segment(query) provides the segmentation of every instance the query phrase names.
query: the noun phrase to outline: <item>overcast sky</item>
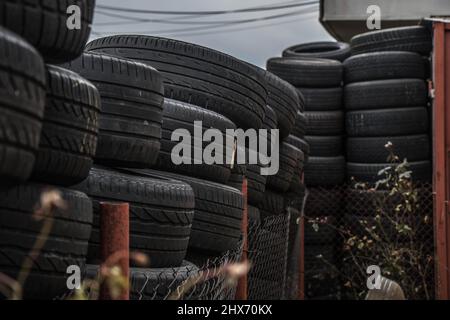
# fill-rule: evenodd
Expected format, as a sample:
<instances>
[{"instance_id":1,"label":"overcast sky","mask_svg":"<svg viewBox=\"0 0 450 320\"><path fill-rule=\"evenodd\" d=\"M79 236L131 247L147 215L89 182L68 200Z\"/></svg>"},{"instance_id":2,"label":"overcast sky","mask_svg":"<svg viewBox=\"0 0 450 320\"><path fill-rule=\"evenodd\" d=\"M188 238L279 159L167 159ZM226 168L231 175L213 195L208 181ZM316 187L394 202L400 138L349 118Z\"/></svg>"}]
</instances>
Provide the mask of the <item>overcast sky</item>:
<instances>
[{"instance_id":1,"label":"overcast sky","mask_svg":"<svg viewBox=\"0 0 450 320\"><path fill-rule=\"evenodd\" d=\"M267 59L274 56L280 56L283 49L294 44L315 41L333 40L318 21L319 11L318 5L304 7L252 13L220 15L198 19L192 19L188 21L222 21L251 19L295 12L301 10L305 11L300 15L280 18L208 30L209 26L171 24L167 23L146 23L128 24L128 20L118 17L108 17L99 12L104 12L143 19L173 19L175 16L139 14L132 14L124 12L106 11L98 8L94 21L94 33L91 38L97 38L101 35L108 35L118 33L138 33L173 38L195 43L222 51L254 64L264 67ZM127 8L132 9L194 11L219 10L227 10L285 3L290 0L151 0L97 0L97 4ZM181 31L189 28L202 28L192 31ZM214 33L198 35L192 33L207 32ZM111 21L116 25L100 25ZM231 32L223 32L223 30L236 30L240 30ZM298 0L306 2L311 0ZM161 33L156 31L166 31Z\"/></svg>"}]
</instances>

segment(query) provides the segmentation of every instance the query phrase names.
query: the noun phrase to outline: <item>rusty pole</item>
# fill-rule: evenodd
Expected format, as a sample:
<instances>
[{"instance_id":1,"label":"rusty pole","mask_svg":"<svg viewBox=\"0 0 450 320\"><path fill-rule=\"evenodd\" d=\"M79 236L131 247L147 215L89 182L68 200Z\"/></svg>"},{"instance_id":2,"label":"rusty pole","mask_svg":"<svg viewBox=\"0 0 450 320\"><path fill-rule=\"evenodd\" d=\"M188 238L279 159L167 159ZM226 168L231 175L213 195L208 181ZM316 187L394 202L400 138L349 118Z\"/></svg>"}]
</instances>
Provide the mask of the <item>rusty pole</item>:
<instances>
[{"instance_id":1,"label":"rusty pole","mask_svg":"<svg viewBox=\"0 0 450 320\"><path fill-rule=\"evenodd\" d=\"M448 217L449 211L448 203L450 196L449 191L450 167L449 169L450 135L450 100L448 95L450 94L450 81L447 81L450 76L450 24L442 22L434 22L433 27L434 35L433 80L435 93L435 97L433 103L433 148L434 152L433 159L433 184L434 206L434 218L436 253L436 294L438 299L447 300L450 298L450 275L449 271L450 263L450 234Z\"/></svg>"},{"instance_id":2,"label":"rusty pole","mask_svg":"<svg viewBox=\"0 0 450 320\"><path fill-rule=\"evenodd\" d=\"M243 251L241 261L246 263L248 260L248 210L247 197L248 199L247 187L248 185L247 180L244 176L242 188L244 206L242 223L241 225L241 229L243 236ZM236 294L236 300L248 300L248 278L247 274L239 278Z\"/></svg>"},{"instance_id":3,"label":"rusty pole","mask_svg":"<svg viewBox=\"0 0 450 320\"><path fill-rule=\"evenodd\" d=\"M102 202L100 205L100 246L102 266L109 267L116 266L120 267L123 275L126 279L125 283L129 283L129 203L108 203ZM111 300L110 291L106 283L104 281L101 285L100 294L100 300ZM127 288L117 300L129 300L129 289Z\"/></svg>"},{"instance_id":4,"label":"rusty pole","mask_svg":"<svg viewBox=\"0 0 450 320\"><path fill-rule=\"evenodd\" d=\"M298 238L300 242L299 247L300 252L299 255L299 259L298 264L299 262L298 291L298 299L300 300L304 300L305 296L304 291L305 284L304 279L304 252L305 254L304 245L304 211L305 203L302 203L302 206L300 214L299 227L299 234ZM304 173L302 173L302 174L301 180L304 185ZM304 201L306 200L306 196L304 194ZM306 189L305 187L305 191L306 193Z\"/></svg>"}]
</instances>

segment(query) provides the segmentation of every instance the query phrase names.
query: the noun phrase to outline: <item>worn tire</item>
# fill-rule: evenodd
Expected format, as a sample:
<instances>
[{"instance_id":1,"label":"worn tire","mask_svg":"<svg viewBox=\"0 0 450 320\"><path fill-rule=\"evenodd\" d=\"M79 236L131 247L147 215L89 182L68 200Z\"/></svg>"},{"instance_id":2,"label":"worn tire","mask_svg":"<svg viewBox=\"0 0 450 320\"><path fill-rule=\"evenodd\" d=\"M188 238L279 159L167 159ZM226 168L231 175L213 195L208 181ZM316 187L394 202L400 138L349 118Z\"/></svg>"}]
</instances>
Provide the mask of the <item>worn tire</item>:
<instances>
[{"instance_id":1,"label":"worn tire","mask_svg":"<svg viewBox=\"0 0 450 320\"><path fill-rule=\"evenodd\" d=\"M273 189L277 190L281 192L286 192L289 188L293 178L294 174L297 169L303 170L304 160L304 155L302 151L289 143L283 142L280 149L280 164L278 173L276 175L268 176L267 179L267 185Z\"/></svg>"},{"instance_id":2,"label":"worn tire","mask_svg":"<svg viewBox=\"0 0 450 320\"><path fill-rule=\"evenodd\" d=\"M158 159L157 166L160 170L172 172L223 183L227 182L230 176L230 164L227 164L226 158L227 154L232 154L234 145L231 149L225 147L222 149L219 145L220 150L215 155L223 158L223 164L214 164L210 165L204 164L195 164L195 155L191 153L191 157L184 155L191 164L174 164L171 158L171 154L174 147L181 142L172 141L171 138L174 131L180 129L186 130L190 133L192 142L191 150L200 150L202 158L204 149L211 143L207 142L203 143L202 140L195 142L195 129L200 128L194 125L194 121L202 121L202 137L206 130L213 128L219 130L224 136L227 129L236 129L236 125L226 118L214 112L189 104L169 99L165 99L164 104L162 132L161 148ZM195 148L196 143L200 145L200 149ZM226 137L222 141L227 142Z\"/></svg>"},{"instance_id":3,"label":"worn tire","mask_svg":"<svg viewBox=\"0 0 450 320\"><path fill-rule=\"evenodd\" d=\"M115 171L94 167L91 171L89 177L75 188L84 191L92 198L94 205L94 225L89 245L88 263L99 263L100 253L100 233L99 229L100 223L100 201L128 202L130 206L130 250L138 251L148 255L152 268L179 266L185 257L191 233L191 228L194 215L194 208L195 200L192 188L185 183L153 174L140 175L127 170Z\"/></svg>"},{"instance_id":4,"label":"worn tire","mask_svg":"<svg viewBox=\"0 0 450 320\"><path fill-rule=\"evenodd\" d=\"M340 87L324 88L297 88L297 91L301 93L305 100L305 111L335 111L343 109L343 88L339 86Z\"/></svg>"},{"instance_id":5,"label":"worn tire","mask_svg":"<svg viewBox=\"0 0 450 320\"><path fill-rule=\"evenodd\" d=\"M291 133L292 136L295 136L301 139L303 139L306 133L307 127L307 119L305 113L299 112L297 114L295 125Z\"/></svg>"},{"instance_id":6,"label":"worn tire","mask_svg":"<svg viewBox=\"0 0 450 320\"><path fill-rule=\"evenodd\" d=\"M78 57L82 53L90 35L94 12L95 0L64 0L44 1L38 0L14 1L2 0L0 3L0 24L23 37L41 52L46 61L57 63L68 62ZM68 8L73 5L80 7L81 23L81 28L71 30L67 27L67 23L70 16L67 12Z\"/></svg>"},{"instance_id":7,"label":"worn tire","mask_svg":"<svg viewBox=\"0 0 450 320\"><path fill-rule=\"evenodd\" d=\"M149 64L157 69L164 76L165 97L193 104L214 111L227 117L239 127L244 128L261 128L265 113L264 109L267 103L267 94L266 81L260 73L248 64L228 55L211 49L180 41L155 37L134 35L136 36L114 36L97 39L87 45L87 50L121 56Z\"/></svg>"},{"instance_id":8,"label":"worn tire","mask_svg":"<svg viewBox=\"0 0 450 320\"><path fill-rule=\"evenodd\" d=\"M334 135L339 135L343 134L345 130L344 125L344 111L318 111L316 112L306 112L306 117L307 121L306 132L307 135L327 136Z\"/></svg>"},{"instance_id":9,"label":"worn tire","mask_svg":"<svg viewBox=\"0 0 450 320\"><path fill-rule=\"evenodd\" d=\"M288 136L293 129L297 112L304 107L301 103L301 101L295 89L292 85L270 72L263 70L263 74L267 82L268 94L268 105L275 111L277 118L277 126L280 130L280 134L281 138Z\"/></svg>"},{"instance_id":10,"label":"worn tire","mask_svg":"<svg viewBox=\"0 0 450 320\"><path fill-rule=\"evenodd\" d=\"M305 140L310 147L310 155L314 157L334 157L342 155L344 152L344 136L305 136Z\"/></svg>"},{"instance_id":11,"label":"worn tire","mask_svg":"<svg viewBox=\"0 0 450 320\"><path fill-rule=\"evenodd\" d=\"M411 135L427 133L429 125L427 108L422 107L408 107L410 108L390 109L382 109L365 111L354 111L346 113L346 127L348 136L352 137L356 137L360 136L365 137L390 136Z\"/></svg>"},{"instance_id":12,"label":"worn tire","mask_svg":"<svg viewBox=\"0 0 450 320\"><path fill-rule=\"evenodd\" d=\"M247 169L246 176L248 183L248 203L254 205L258 205L262 201L266 187L268 177L260 174L261 167L257 165L247 165Z\"/></svg>"},{"instance_id":13,"label":"worn tire","mask_svg":"<svg viewBox=\"0 0 450 320\"><path fill-rule=\"evenodd\" d=\"M267 70L273 73L296 87L315 87L319 88L326 87L336 87L341 85L343 74L343 68L342 63L334 60L320 59L306 59L284 58L272 58L267 61Z\"/></svg>"},{"instance_id":14,"label":"worn tire","mask_svg":"<svg viewBox=\"0 0 450 320\"><path fill-rule=\"evenodd\" d=\"M356 163L348 162L347 165L347 172L349 179L353 179L357 181L355 182L375 183L380 180L385 179L385 175L379 176L378 174L380 171L388 167L393 167L393 165L389 163L373 164L360 163ZM418 161L416 162L409 162L409 169L412 173L412 177L413 181L428 182L431 180L431 176L432 168L431 161Z\"/></svg>"},{"instance_id":15,"label":"worn tire","mask_svg":"<svg viewBox=\"0 0 450 320\"><path fill-rule=\"evenodd\" d=\"M395 79L391 80L381 80L353 83L345 86L345 108L348 110L357 110L378 109L389 108L406 107L423 106L427 105L428 99L428 89L424 80L416 79Z\"/></svg>"},{"instance_id":16,"label":"worn tire","mask_svg":"<svg viewBox=\"0 0 450 320\"><path fill-rule=\"evenodd\" d=\"M0 272L16 280L26 258L31 254L38 254L33 260L29 276L23 288L24 299L41 299L50 300L67 293L67 268L72 265L78 266L84 272L89 239L92 225L92 203L86 195L80 192L64 189L57 189L65 203L65 210L55 207L51 210L52 226L50 234L46 237L44 246L40 252L33 251L35 242L42 237L42 229L45 224L50 223L35 218L36 211L40 208L42 193L51 189L47 186L33 183L28 183L10 187L0 187Z\"/></svg>"},{"instance_id":17,"label":"worn tire","mask_svg":"<svg viewBox=\"0 0 450 320\"><path fill-rule=\"evenodd\" d=\"M100 95L95 86L71 71L54 66L47 65L47 99L39 148L32 176L34 180L51 183L58 185L73 185L82 181L87 177L92 166L97 146L98 120L101 104Z\"/></svg>"},{"instance_id":18,"label":"worn tire","mask_svg":"<svg viewBox=\"0 0 450 320\"><path fill-rule=\"evenodd\" d=\"M270 190L266 190L264 194L263 201L257 206L260 210L262 219L264 219L268 216L280 215L284 214L285 210L285 199L283 194L275 191Z\"/></svg>"},{"instance_id":19,"label":"worn tire","mask_svg":"<svg viewBox=\"0 0 450 320\"><path fill-rule=\"evenodd\" d=\"M345 83L363 82L368 81L394 79L425 79L425 75L426 65L422 56L416 53L411 52L393 51L388 51L386 52L379 52L360 54L351 57L344 62L344 77Z\"/></svg>"},{"instance_id":20,"label":"worn tire","mask_svg":"<svg viewBox=\"0 0 450 320\"><path fill-rule=\"evenodd\" d=\"M345 165L346 163L344 156L339 156L337 157L309 157L309 160L305 168L305 181L306 185L314 187L319 186L335 186L345 183L346 171Z\"/></svg>"},{"instance_id":21,"label":"worn tire","mask_svg":"<svg viewBox=\"0 0 450 320\"><path fill-rule=\"evenodd\" d=\"M405 27L393 28L374 31L361 34L354 36L351 40L351 49L352 55L369 52L390 51L401 51L416 52L424 55L429 54L432 49L432 39L431 32L426 27L420 26L409 26Z\"/></svg>"},{"instance_id":22,"label":"worn tire","mask_svg":"<svg viewBox=\"0 0 450 320\"><path fill-rule=\"evenodd\" d=\"M184 182L191 186L195 195L195 213L189 243L189 253L194 252L201 253L220 254L231 250L235 250L241 238L241 227L243 212L243 197L241 192L234 188L224 185L191 177L183 176L171 173L148 170L142 170L141 173L148 173L152 175L159 175Z\"/></svg>"},{"instance_id":23,"label":"worn tire","mask_svg":"<svg viewBox=\"0 0 450 320\"><path fill-rule=\"evenodd\" d=\"M2 181L25 181L30 177L35 160L35 154L38 149L45 103L45 65L40 55L25 41L11 32L0 27L0 77L1 81L0 90L0 177Z\"/></svg>"},{"instance_id":24,"label":"worn tire","mask_svg":"<svg viewBox=\"0 0 450 320\"><path fill-rule=\"evenodd\" d=\"M301 44L292 46L284 50L282 54L283 57L314 58L319 58L337 60L342 62L348 58L351 54L350 47L347 43L340 42L326 41L321 42L314 42Z\"/></svg>"},{"instance_id":25,"label":"worn tire","mask_svg":"<svg viewBox=\"0 0 450 320\"><path fill-rule=\"evenodd\" d=\"M95 159L96 163L112 166L134 167L143 168L152 166L156 161L160 148L163 96L163 85L161 75L154 69L144 64L121 58L98 54L85 53L79 58L63 66L74 71L93 83L99 90L102 100L102 109L100 117L100 125L98 145Z\"/></svg>"},{"instance_id":26,"label":"worn tire","mask_svg":"<svg viewBox=\"0 0 450 320\"><path fill-rule=\"evenodd\" d=\"M427 160L431 158L431 144L430 137L425 134L421 135L402 136L382 137L368 137L370 138L360 137L348 138L347 143L347 159L349 162L364 163L383 163L387 162L389 154L385 146L388 142L392 142L394 154L399 157L400 160L406 159L413 162Z\"/></svg>"}]
</instances>

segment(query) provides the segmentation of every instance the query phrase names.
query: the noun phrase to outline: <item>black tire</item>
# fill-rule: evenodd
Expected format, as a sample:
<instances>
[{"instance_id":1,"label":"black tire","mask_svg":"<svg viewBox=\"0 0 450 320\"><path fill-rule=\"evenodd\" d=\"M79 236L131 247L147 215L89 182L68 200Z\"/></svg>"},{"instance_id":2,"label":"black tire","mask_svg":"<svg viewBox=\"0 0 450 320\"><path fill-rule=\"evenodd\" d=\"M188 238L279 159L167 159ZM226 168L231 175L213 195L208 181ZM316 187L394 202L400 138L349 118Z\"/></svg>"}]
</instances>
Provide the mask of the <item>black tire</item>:
<instances>
[{"instance_id":1,"label":"black tire","mask_svg":"<svg viewBox=\"0 0 450 320\"><path fill-rule=\"evenodd\" d=\"M294 146L285 142L283 142L280 149L280 157L279 170L277 174L275 175L268 176L267 181L267 186L269 186L273 189L283 192L288 191L293 178L294 174L297 170L303 170L304 160L304 156L303 152Z\"/></svg>"},{"instance_id":2,"label":"black tire","mask_svg":"<svg viewBox=\"0 0 450 320\"><path fill-rule=\"evenodd\" d=\"M263 128L266 129L274 129L278 128L278 118L276 113L273 108L268 105L266 107L266 114L264 120Z\"/></svg>"},{"instance_id":3,"label":"black tire","mask_svg":"<svg viewBox=\"0 0 450 320\"><path fill-rule=\"evenodd\" d=\"M429 125L427 108L422 107L412 107L408 108L371 110L367 111L354 111L346 113L346 125L347 133L350 137L361 136L365 137L388 136L410 135L427 133Z\"/></svg>"},{"instance_id":4,"label":"black tire","mask_svg":"<svg viewBox=\"0 0 450 320\"><path fill-rule=\"evenodd\" d=\"M316 187L308 188L308 195L307 200L305 204L305 216L308 218L314 218L326 216L331 216L339 218L343 216L345 207L346 199L346 189L340 186L336 188Z\"/></svg>"},{"instance_id":5,"label":"black tire","mask_svg":"<svg viewBox=\"0 0 450 320\"><path fill-rule=\"evenodd\" d=\"M261 222L261 215L260 210L256 207L249 205L248 206L248 221L250 226L253 225L258 224L258 226Z\"/></svg>"},{"instance_id":6,"label":"black tire","mask_svg":"<svg viewBox=\"0 0 450 320\"><path fill-rule=\"evenodd\" d=\"M425 64L421 55L412 52L390 51L385 52L379 52L360 54L351 57L344 62L344 77L345 83L361 82L377 80L398 79L403 79L408 78L425 79Z\"/></svg>"},{"instance_id":7,"label":"black tire","mask_svg":"<svg viewBox=\"0 0 450 320\"><path fill-rule=\"evenodd\" d=\"M349 162L347 165L347 171L349 179L353 179L357 182L370 183L376 183L377 181L385 179L385 175L378 175L380 171L388 167L393 167L396 166L388 163L375 164L371 164L353 163ZM431 180L432 165L430 161L419 161L415 162L409 162L409 169L412 173L412 177L413 181L428 182Z\"/></svg>"},{"instance_id":8,"label":"black tire","mask_svg":"<svg viewBox=\"0 0 450 320\"><path fill-rule=\"evenodd\" d=\"M284 58L285 57L314 58L319 58L337 60L341 62L345 60L349 57L351 53L350 47L347 43L339 42L325 41L323 42L314 42L297 45L292 46L284 50L282 54Z\"/></svg>"},{"instance_id":9,"label":"black tire","mask_svg":"<svg viewBox=\"0 0 450 320\"><path fill-rule=\"evenodd\" d=\"M260 210L261 216L263 220L269 216L280 215L284 214L285 210L285 199L283 194L271 190L267 190L264 194L263 201L257 206Z\"/></svg>"},{"instance_id":10,"label":"black tire","mask_svg":"<svg viewBox=\"0 0 450 320\"><path fill-rule=\"evenodd\" d=\"M318 157L334 157L342 155L344 152L344 136L305 136L305 140L310 147L310 152L311 156Z\"/></svg>"},{"instance_id":11,"label":"black tire","mask_svg":"<svg viewBox=\"0 0 450 320\"><path fill-rule=\"evenodd\" d=\"M302 94L305 100L305 111L332 111L341 110L343 107L343 88L339 86L340 87L324 88L297 88L298 92Z\"/></svg>"},{"instance_id":12,"label":"black tire","mask_svg":"<svg viewBox=\"0 0 450 320\"><path fill-rule=\"evenodd\" d=\"M156 70L144 64L112 56L89 53L84 53L80 58L69 63L65 67L76 72L93 83L98 89L102 98L102 109L100 117L100 126L98 144L95 162L110 166L119 166L145 168L155 165L160 148L163 96L163 87L162 78Z\"/></svg>"},{"instance_id":13,"label":"black tire","mask_svg":"<svg viewBox=\"0 0 450 320\"><path fill-rule=\"evenodd\" d=\"M14 1L2 0L0 3L0 24L23 37L40 51L48 62L61 63L70 61L78 57L82 53L90 35L93 18L95 4L95 0L57 0L49 2L44 2L36 0L26 1ZM70 30L67 26L70 16L67 12L68 8L73 5L77 5L80 10L81 28Z\"/></svg>"},{"instance_id":14,"label":"black tire","mask_svg":"<svg viewBox=\"0 0 450 320\"><path fill-rule=\"evenodd\" d=\"M148 170L142 170L141 173L148 173L151 175L159 175L184 182L191 186L195 195L195 212L189 244L188 252L205 253L213 255L220 254L231 250L235 250L241 238L241 227L243 212L243 197L240 191L232 187L208 181L171 173Z\"/></svg>"},{"instance_id":15,"label":"black tire","mask_svg":"<svg viewBox=\"0 0 450 320\"><path fill-rule=\"evenodd\" d=\"M35 160L35 153L38 149L45 103L45 65L40 55L26 42L14 34L0 27L0 77L1 81L0 90L0 176L2 181L24 181L28 179L32 171Z\"/></svg>"},{"instance_id":16,"label":"black tire","mask_svg":"<svg viewBox=\"0 0 450 320\"><path fill-rule=\"evenodd\" d=\"M332 246L336 244L338 235L338 226L336 217L332 216L324 216L311 219L305 219L305 223L304 238L305 245L316 244L329 244Z\"/></svg>"},{"instance_id":17,"label":"black tire","mask_svg":"<svg viewBox=\"0 0 450 320\"><path fill-rule=\"evenodd\" d=\"M268 105L275 111L277 118L277 126L280 130L280 134L281 138L287 137L293 129L297 112L302 108L301 101L294 87L290 84L270 72L264 71L264 76L267 82L268 92Z\"/></svg>"},{"instance_id":18,"label":"black tire","mask_svg":"<svg viewBox=\"0 0 450 320\"><path fill-rule=\"evenodd\" d=\"M33 260L30 274L25 283L23 289L24 299L41 299L50 300L67 293L67 268L72 265L78 266L83 273L85 267L86 257L92 224L92 203L86 195L80 192L64 189L57 189L65 203L66 207L64 210L55 207L51 210L52 226L50 234L46 237L44 246L40 252L32 251L37 255ZM42 229L45 221L34 218L35 214L40 206L42 193L51 189L47 186L33 183L26 183L9 188L5 187L0 188L0 272L16 280L26 258L29 256L37 240L42 237Z\"/></svg>"},{"instance_id":19,"label":"black tire","mask_svg":"<svg viewBox=\"0 0 450 320\"><path fill-rule=\"evenodd\" d=\"M296 118L295 126L293 128L291 135L295 136L301 139L303 139L306 133L307 124L307 120L305 114L301 112L298 112Z\"/></svg>"},{"instance_id":20,"label":"black tire","mask_svg":"<svg viewBox=\"0 0 450 320\"><path fill-rule=\"evenodd\" d=\"M309 160L305 168L305 181L306 185L314 187L319 186L335 186L343 184L345 181L346 174L345 165L346 164L345 159L342 155L338 157L309 157Z\"/></svg>"},{"instance_id":21,"label":"black tire","mask_svg":"<svg viewBox=\"0 0 450 320\"><path fill-rule=\"evenodd\" d=\"M245 174L238 174L232 173L230 176L230 178L226 184L227 185L236 189L242 192L243 183L244 177L245 179Z\"/></svg>"},{"instance_id":22,"label":"black tire","mask_svg":"<svg viewBox=\"0 0 450 320\"><path fill-rule=\"evenodd\" d=\"M194 206L195 200L192 188L185 183L153 174L139 175L129 171L115 171L94 167L91 171L89 177L75 188L84 191L92 198L94 205L94 225L89 245L88 262L95 264L99 262L100 254L99 244L100 240L99 228L100 224L100 201L126 202L130 203L130 250L138 251L148 255L152 268L179 266L185 257L191 233L191 228L194 217Z\"/></svg>"},{"instance_id":23,"label":"black tire","mask_svg":"<svg viewBox=\"0 0 450 320\"><path fill-rule=\"evenodd\" d=\"M400 136L392 137L374 137L366 138L362 137L348 138L347 143L347 159L349 162L364 163L383 163L387 162L389 154L385 146L390 141L393 145L393 152L401 160L406 159L409 161L421 161L431 159L431 141L428 135L423 135Z\"/></svg>"},{"instance_id":24,"label":"black tire","mask_svg":"<svg viewBox=\"0 0 450 320\"><path fill-rule=\"evenodd\" d=\"M302 151L305 157L305 162L306 164L310 153L310 146L305 140L293 135L289 135L285 140L285 142L294 146Z\"/></svg>"},{"instance_id":25,"label":"black tire","mask_svg":"<svg viewBox=\"0 0 450 320\"><path fill-rule=\"evenodd\" d=\"M334 135L340 135L344 133L344 111L318 111L316 112L306 112L307 125L306 130L306 134L309 135L327 136Z\"/></svg>"},{"instance_id":26,"label":"black tire","mask_svg":"<svg viewBox=\"0 0 450 320\"><path fill-rule=\"evenodd\" d=\"M265 192L266 188L267 180L268 176L261 175L261 167L258 165L247 165L247 170L246 175L248 183L248 203L253 205L257 205L261 202Z\"/></svg>"},{"instance_id":27,"label":"black tire","mask_svg":"<svg viewBox=\"0 0 450 320\"><path fill-rule=\"evenodd\" d=\"M87 50L106 53L125 57L146 63L158 69L164 78L165 97L193 104L214 111L227 117L239 127L244 128L261 128L265 113L264 109L267 103L267 94L266 81L260 73L248 64L228 55L211 49L180 41L155 37L134 35L136 36L114 36L97 39L87 44Z\"/></svg>"},{"instance_id":28,"label":"black tire","mask_svg":"<svg viewBox=\"0 0 450 320\"><path fill-rule=\"evenodd\" d=\"M345 108L348 110L356 110L379 109L388 108L407 107L422 106L427 105L428 99L427 86L424 80L416 79L394 79L392 80L382 80L362 82L353 83L345 86Z\"/></svg>"},{"instance_id":29,"label":"black tire","mask_svg":"<svg viewBox=\"0 0 450 320\"><path fill-rule=\"evenodd\" d=\"M47 99L39 148L32 176L34 180L67 186L79 183L87 177L93 164L93 158L96 152L99 121L98 119L101 106L100 94L94 85L82 78L74 72L54 66L47 65Z\"/></svg>"},{"instance_id":30,"label":"black tire","mask_svg":"<svg viewBox=\"0 0 450 320\"><path fill-rule=\"evenodd\" d=\"M130 300L167 300L172 294L177 295L177 289L189 278L198 276L200 271L197 266L187 261L184 261L181 267L165 268L130 268L129 273L129 282ZM87 265L85 278L91 280L99 280L99 265ZM187 290L186 294L192 293L192 290Z\"/></svg>"},{"instance_id":31,"label":"black tire","mask_svg":"<svg viewBox=\"0 0 450 320\"><path fill-rule=\"evenodd\" d=\"M431 32L426 27L420 26L409 26L407 27L403 27L380 30L365 33L354 36L351 40L351 49L352 55L369 52L390 51L404 51L415 52L426 55L429 54L432 49L432 39Z\"/></svg>"},{"instance_id":32,"label":"black tire","mask_svg":"<svg viewBox=\"0 0 450 320\"><path fill-rule=\"evenodd\" d=\"M172 141L172 134L175 130L182 129L186 130L190 133L193 147L195 144L195 121L202 121L202 137L206 130L213 128L219 130L225 135L226 129L236 129L236 126L228 119L214 112L189 104L169 99L165 99L164 105L162 131L161 149L158 158L157 167L164 171L173 172L195 177L223 183L227 182L230 176L231 169L226 160L227 154L231 155L233 150L225 147L222 151L219 150L215 155L222 158L224 164L214 164L210 165L204 164L194 164L194 153L189 157L183 154L191 164L174 164L171 158L172 149L180 142ZM203 149L211 143L207 142L204 143L200 140L198 142L201 147L200 151L203 158ZM196 149L191 147L191 151ZM223 142L227 141L225 137Z\"/></svg>"},{"instance_id":33,"label":"black tire","mask_svg":"<svg viewBox=\"0 0 450 320\"><path fill-rule=\"evenodd\" d=\"M324 87L336 87L341 85L343 74L343 68L342 63L333 60L321 59L306 59L284 58L272 58L267 61L267 70L273 73L296 87L315 87L319 88Z\"/></svg>"}]
</instances>

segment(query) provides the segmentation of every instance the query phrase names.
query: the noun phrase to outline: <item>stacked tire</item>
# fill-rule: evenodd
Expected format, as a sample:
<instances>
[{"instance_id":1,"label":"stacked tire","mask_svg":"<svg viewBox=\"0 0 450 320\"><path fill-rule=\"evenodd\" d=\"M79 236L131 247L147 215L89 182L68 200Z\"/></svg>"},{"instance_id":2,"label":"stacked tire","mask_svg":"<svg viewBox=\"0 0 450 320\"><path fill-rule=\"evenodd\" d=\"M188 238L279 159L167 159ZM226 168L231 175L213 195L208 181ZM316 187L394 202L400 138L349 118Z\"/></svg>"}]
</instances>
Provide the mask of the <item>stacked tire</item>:
<instances>
[{"instance_id":1,"label":"stacked tire","mask_svg":"<svg viewBox=\"0 0 450 320\"><path fill-rule=\"evenodd\" d=\"M360 182L373 183L382 178L378 176L378 171L390 166L389 153L384 146L389 142L393 144L393 153L401 160L407 159L414 181L429 181L431 177L431 152L429 130L428 99L427 92L425 59L422 55L429 54L431 47L431 36L425 27L406 27L359 35L352 39L353 56L345 61L345 102L346 112L348 177Z\"/></svg>"},{"instance_id":2,"label":"stacked tire","mask_svg":"<svg viewBox=\"0 0 450 320\"><path fill-rule=\"evenodd\" d=\"M83 193L69 188L84 179L89 173L97 147L98 117L101 106L99 92L91 82L68 70L47 63L61 63L70 61L81 54L89 36L95 1L79 0L58 0L51 4L39 2L31 3L0 1L0 75L2 82L0 95L0 272L17 281L22 287L22 299L52 299L67 293L67 267L75 265L84 273L93 217L91 200ZM84 16L80 29L70 31L66 26L67 7L76 4ZM10 298L9 292L2 291L2 298ZM45 242L40 246L39 241L45 238ZM51 226L50 233L44 232ZM29 268L29 274L22 271Z\"/></svg>"}]
</instances>

